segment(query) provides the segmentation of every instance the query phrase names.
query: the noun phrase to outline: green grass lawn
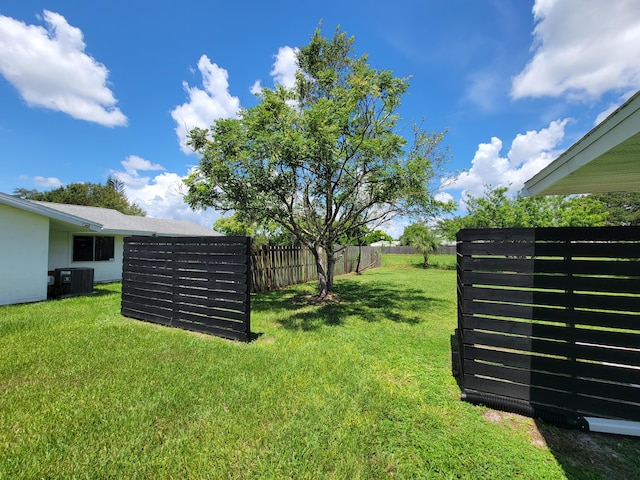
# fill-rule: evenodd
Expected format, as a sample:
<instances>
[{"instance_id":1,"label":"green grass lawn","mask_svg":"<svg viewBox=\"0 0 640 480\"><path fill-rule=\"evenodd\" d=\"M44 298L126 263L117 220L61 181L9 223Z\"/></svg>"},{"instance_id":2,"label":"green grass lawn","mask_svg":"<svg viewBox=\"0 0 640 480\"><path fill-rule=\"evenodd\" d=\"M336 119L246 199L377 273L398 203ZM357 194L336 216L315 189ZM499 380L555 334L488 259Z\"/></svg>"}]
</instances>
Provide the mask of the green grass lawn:
<instances>
[{"instance_id":1,"label":"green grass lawn","mask_svg":"<svg viewBox=\"0 0 640 480\"><path fill-rule=\"evenodd\" d=\"M455 270L415 268L415 262L386 257L383 268L337 278L336 288L340 301L316 305L308 303L313 284L252 296L252 330L257 338L247 345L124 318L119 314L120 284L100 285L95 295L27 305L0 307L0 479L31 478L294 478L298 479L455 478L602 478L597 467L570 464L571 446L560 455L560 447L536 442L534 421L507 415L494 422L487 419L487 409L460 402L460 391L451 373L450 339L456 324ZM625 455L640 454L633 440L622 439ZM556 439L565 435L547 426Z\"/></svg>"},{"instance_id":2,"label":"green grass lawn","mask_svg":"<svg viewBox=\"0 0 640 480\"><path fill-rule=\"evenodd\" d=\"M397 268L408 267L422 268L424 260L422 255L418 254L383 254L382 261L383 266L392 266ZM430 268L451 270L455 270L456 266L456 255L441 255L433 254L429 256L429 262Z\"/></svg>"}]
</instances>

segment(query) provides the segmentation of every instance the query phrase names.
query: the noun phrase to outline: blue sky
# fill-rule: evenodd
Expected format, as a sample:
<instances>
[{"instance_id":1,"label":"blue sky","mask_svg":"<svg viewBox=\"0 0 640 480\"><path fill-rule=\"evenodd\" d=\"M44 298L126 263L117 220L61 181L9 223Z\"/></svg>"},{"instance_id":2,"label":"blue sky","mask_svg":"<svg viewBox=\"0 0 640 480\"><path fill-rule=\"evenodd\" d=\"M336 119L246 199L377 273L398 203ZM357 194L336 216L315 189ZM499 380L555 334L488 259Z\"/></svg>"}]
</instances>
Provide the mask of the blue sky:
<instances>
[{"instance_id":1,"label":"blue sky","mask_svg":"<svg viewBox=\"0 0 640 480\"><path fill-rule=\"evenodd\" d=\"M0 192L11 193L18 187L46 190L73 182L104 182L111 173L125 181L127 195L154 217L187 219L209 226L219 215L214 211L192 212L181 198L181 180L199 160L182 146L184 131L194 126L208 127L215 118L234 116L239 108L256 104L255 89L289 82L295 72L294 49L306 44L320 20L328 37L337 25L354 37L356 54L368 53L370 65L412 78L401 112L406 126L424 120L423 127L433 131L449 130L444 141L452 149L451 178L441 195L459 200L465 191L479 196L486 185L510 185L513 192L640 88L640 3L635 0L486 0L358 1L186 2L114 0L79 1L65 0L3 0L0 6ZM385 229L397 238L408 221L401 218Z\"/></svg>"}]
</instances>

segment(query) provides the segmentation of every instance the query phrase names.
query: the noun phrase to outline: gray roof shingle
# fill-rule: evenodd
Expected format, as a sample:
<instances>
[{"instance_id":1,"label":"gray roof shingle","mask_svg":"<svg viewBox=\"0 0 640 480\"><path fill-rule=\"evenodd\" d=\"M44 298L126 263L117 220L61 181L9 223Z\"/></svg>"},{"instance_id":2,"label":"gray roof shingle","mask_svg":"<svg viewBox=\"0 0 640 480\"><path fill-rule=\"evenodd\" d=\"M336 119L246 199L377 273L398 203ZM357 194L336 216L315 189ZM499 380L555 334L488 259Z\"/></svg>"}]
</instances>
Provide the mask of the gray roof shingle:
<instances>
[{"instance_id":1,"label":"gray roof shingle","mask_svg":"<svg viewBox=\"0 0 640 480\"><path fill-rule=\"evenodd\" d=\"M220 236L221 234L204 226L188 221L165 219L126 215L116 210L98 207L54 203L48 202L34 201L32 202L56 211L82 218L94 223L102 225L104 233L113 233L135 235L147 235L151 234L167 236Z\"/></svg>"}]
</instances>

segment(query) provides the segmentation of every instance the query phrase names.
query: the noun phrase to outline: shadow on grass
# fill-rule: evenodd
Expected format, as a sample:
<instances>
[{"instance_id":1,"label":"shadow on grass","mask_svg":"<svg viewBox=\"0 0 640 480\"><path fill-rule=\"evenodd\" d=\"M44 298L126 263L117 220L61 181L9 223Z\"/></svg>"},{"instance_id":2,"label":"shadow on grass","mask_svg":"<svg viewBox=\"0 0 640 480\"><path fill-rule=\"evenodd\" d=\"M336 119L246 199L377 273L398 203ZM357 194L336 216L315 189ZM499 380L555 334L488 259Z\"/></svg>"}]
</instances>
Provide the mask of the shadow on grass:
<instances>
[{"instance_id":1,"label":"shadow on grass","mask_svg":"<svg viewBox=\"0 0 640 480\"><path fill-rule=\"evenodd\" d=\"M65 300L75 298L99 297L110 296L115 296L120 295L120 292L115 291L95 286L92 292L88 293L76 294L63 294L48 296L47 300L48 302Z\"/></svg>"},{"instance_id":2,"label":"shadow on grass","mask_svg":"<svg viewBox=\"0 0 640 480\"><path fill-rule=\"evenodd\" d=\"M323 326L338 326L344 324L347 317L354 317L367 322L379 322L385 320L408 324L419 324L422 320L424 311L432 311L445 306L447 302L429 297L423 289L409 288L381 282L362 282L351 280L342 280L333 287L337 298L317 302L308 291L286 290L261 294L252 299L252 313L281 312L276 321L286 328L306 331L315 330Z\"/></svg>"},{"instance_id":3,"label":"shadow on grass","mask_svg":"<svg viewBox=\"0 0 640 480\"><path fill-rule=\"evenodd\" d=\"M571 480L623 478L627 479L640 478L640 467L637 461L640 456L640 438L560 428L537 419L535 423L539 432L545 443L556 459L562 466L567 479Z\"/></svg>"},{"instance_id":4,"label":"shadow on grass","mask_svg":"<svg viewBox=\"0 0 640 480\"><path fill-rule=\"evenodd\" d=\"M111 296L120 296L121 292L105 288L95 287L92 293L87 295L90 296L94 297Z\"/></svg>"},{"instance_id":5,"label":"shadow on grass","mask_svg":"<svg viewBox=\"0 0 640 480\"><path fill-rule=\"evenodd\" d=\"M533 444L542 448L546 446L561 466L567 480L640 479L640 465L637 461L640 456L640 438L636 437L590 432L562 425L558 426L540 418L534 418L529 433ZM489 406L485 418L493 422L520 423L517 417L525 418L521 413L511 413L508 407L502 411ZM452 360L452 373L460 389L463 389L458 352L458 343L456 333L451 338Z\"/></svg>"},{"instance_id":6,"label":"shadow on grass","mask_svg":"<svg viewBox=\"0 0 640 480\"><path fill-rule=\"evenodd\" d=\"M383 256L383 266L388 266L403 269L412 269L425 270L424 261L421 256L407 255L398 255L395 257L387 257ZM426 269L435 270L456 270L456 255L431 255L429 258L429 267Z\"/></svg>"},{"instance_id":7,"label":"shadow on grass","mask_svg":"<svg viewBox=\"0 0 640 480\"><path fill-rule=\"evenodd\" d=\"M452 375L455 380L458 387L461 391L463 389L462 378L462 370L460 354L459 333L457 327L454 332L450 337L451 364L452 370Z\"/></svg>"}]
</instances>

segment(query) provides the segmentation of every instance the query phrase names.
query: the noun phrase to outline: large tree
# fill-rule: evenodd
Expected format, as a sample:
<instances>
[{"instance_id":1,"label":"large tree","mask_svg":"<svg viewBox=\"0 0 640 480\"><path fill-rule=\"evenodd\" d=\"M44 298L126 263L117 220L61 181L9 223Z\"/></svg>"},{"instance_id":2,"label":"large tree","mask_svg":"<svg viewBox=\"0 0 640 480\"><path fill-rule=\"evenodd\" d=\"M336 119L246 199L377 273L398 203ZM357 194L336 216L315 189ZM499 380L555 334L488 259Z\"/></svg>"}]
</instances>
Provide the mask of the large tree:
<instances>
[{"instance_id":1,"label":"large tree","mask_svg":"<svg viewBox=\"0 0 640 480\"><path fill-rule=\"evenodd\" d=\"M605 206L607 213L606 224L612 226L636 226L640 225L640 192L613 192L614 193L591 194L589 197L600 202Z\"/></svg>"},{"instance_id":2,"label":"large tree","mask_svg":"<svg viewBox=\"0 0 640 480\"><path fill-rule=\"evenodd\" d=\"M43 192L21 188L15 189L14 194L25 199L58 203L100 207L113 209L129 215L145 216L144 210L135 203L133 203L128 200L124 191L124 185L116 176L110 176L104 185L97 183L73 183L49 191Z\"/></svg>"},{"instance_id":3,"label":"large tree","mask_svg":"<svg viewBox=\"0 0 640 480\"><path fill-rule=\"evenodd\" d=\"M426 217L440 211L446 206L434 199L448 154L441 146L444 133L428 133L418 126L412 129L409 143L402 133L399 112L400 102L408 87L408 79L396 78L392 72L369 67L366 56L354 56L353 39L337 29L332 38L325 38L317 28L308 45L300 49L297 55L298 68L295 86L289 89L279 85L272 89L263 88L258 105L240 112L238 118L217 120L209 130L193 129L189 144L202 155L198 169L185 180L189 190L185 199L194 208L212 207L224 211L237 211L261 224L271 220L293 235L314 254L319 278L318 293L322 297L333 291L334 264L340 240L363 225L373 228L398 215Z\"/></svg>"}]
</instances>

